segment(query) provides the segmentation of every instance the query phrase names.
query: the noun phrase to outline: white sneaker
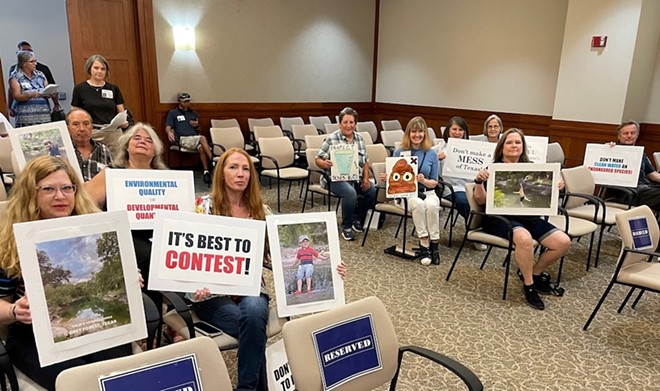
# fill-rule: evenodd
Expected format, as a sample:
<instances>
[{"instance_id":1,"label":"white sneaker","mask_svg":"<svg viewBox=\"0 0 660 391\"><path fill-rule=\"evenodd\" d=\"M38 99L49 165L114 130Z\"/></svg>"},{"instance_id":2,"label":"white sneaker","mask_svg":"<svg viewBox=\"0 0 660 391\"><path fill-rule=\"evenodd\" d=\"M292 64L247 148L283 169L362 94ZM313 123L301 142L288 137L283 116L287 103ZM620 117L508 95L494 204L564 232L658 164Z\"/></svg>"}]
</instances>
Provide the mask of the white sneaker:
<instances>
[{"instance_id":1,"label":"white sneaker","mask_svg":"<svg viewBox=\"0 0 660 391\"><path fill-rule=\"evenodd\" d=\"M474 248L477 250L482 251L486 251L488 248L489 247L484 244L478 243L474 243Z\"/></svg>"},{"instance_id":2,"label":"white sneaker","mask_svg":"<svg viewBox=\"0 0 660 391\"><path fill-rule=\"evenodd\" d=\"M420 263L425 266L429 266L430 265L432 260L431 259L430 257L425 257L420 259Z\"/></svg>"}]
</instances>

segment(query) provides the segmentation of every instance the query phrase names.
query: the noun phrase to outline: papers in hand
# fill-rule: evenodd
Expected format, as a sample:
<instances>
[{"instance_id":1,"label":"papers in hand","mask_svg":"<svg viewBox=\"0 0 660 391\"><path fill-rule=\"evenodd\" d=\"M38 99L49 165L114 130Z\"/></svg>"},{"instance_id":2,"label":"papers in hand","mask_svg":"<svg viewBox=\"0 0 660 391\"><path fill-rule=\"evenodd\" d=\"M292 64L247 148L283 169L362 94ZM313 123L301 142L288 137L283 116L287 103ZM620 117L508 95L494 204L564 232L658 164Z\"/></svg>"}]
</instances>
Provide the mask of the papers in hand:
<instances>
[{"instance_id":1,"label":"papers in hand","mask_svg":"<svg viewBox=\"0 0 660 391\"><path fill-rule=\"evenodd\" d=\"M41 92L41 95L44 96L48 96L52 94L53 93L57 93L58 91L59 85L57 84L50 84L44 88Z\"/></svg>"},{"instance_id":2,"label":"papers in hand","mask_svg":"<svg viewBox=\"0 0 660 391\"><path fill-rule=\"evenodd\" d=\"M106 131L118 129L127 121L127 111L125 110L116 115L112 120L110 124L104 126L98 131Z\"/></svg>"}]
</instances>

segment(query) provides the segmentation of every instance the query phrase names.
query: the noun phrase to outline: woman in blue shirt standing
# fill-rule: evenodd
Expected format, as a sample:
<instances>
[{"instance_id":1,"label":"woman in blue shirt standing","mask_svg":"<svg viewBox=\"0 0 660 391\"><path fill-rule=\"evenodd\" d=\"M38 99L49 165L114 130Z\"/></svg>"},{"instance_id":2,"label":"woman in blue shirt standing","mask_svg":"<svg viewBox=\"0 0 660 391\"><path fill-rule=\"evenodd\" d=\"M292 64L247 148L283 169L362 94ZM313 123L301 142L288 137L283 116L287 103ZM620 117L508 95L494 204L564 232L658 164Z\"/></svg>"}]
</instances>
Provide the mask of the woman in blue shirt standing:
<instances>
[{"instance_id":1,"label":"woman in blue shirt standing","mask_svg":"<svg viewBox=\"0 0 660 391\"><path fill-rule=\"evenodd\" d=\"M434 190L437 184L438 172L439 165L436 153L430 148L434 145L428 135L428 126L422 117L418 116L411 119L407 124L401 147L394 152L395 157L404 155L408 152L418 158L418 173L416 178L418 183L418 197L409 198L408 203L420 242L419 259L423 265L433 264L437 266L440 262L438 244L440 235L439 226L439 200Z\"/></svg>"}]
</instances>

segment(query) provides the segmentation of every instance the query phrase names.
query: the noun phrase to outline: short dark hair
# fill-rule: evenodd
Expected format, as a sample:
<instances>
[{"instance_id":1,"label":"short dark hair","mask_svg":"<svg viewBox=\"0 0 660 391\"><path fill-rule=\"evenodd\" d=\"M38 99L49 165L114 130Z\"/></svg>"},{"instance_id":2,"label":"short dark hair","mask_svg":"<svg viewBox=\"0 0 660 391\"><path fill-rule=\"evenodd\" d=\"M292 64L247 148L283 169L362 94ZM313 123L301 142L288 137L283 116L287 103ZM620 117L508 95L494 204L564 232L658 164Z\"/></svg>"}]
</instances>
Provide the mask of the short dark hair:
<instances>
[{"instance_id":1,"label":"short dark hair","mask_svg":"<svg viewBox=\"0 0 660 391\"><path fill-rule=\"evenodd\" d=\"M449 137L449 133L451 126L455 124L465 131L464 132L463 139L469 139L468 127L467 123L465 119L459 116L451 117L447 124L443 133L443 138L446 143Z\"/></svg>"},{"instance_id":2,"label":"short dark hair","mask_svg":"<svg viewBox=\"0 0 660 391\"><path fill-rule=\"evenodd\" d=\"M357 111L350 107L346 107L340 111L339 116L339 122L341 122L342 121L344 116L346 115L350 115L354 117L355 122L357 123L358 119L358 115Z\"/></svg>"}]
</instances>

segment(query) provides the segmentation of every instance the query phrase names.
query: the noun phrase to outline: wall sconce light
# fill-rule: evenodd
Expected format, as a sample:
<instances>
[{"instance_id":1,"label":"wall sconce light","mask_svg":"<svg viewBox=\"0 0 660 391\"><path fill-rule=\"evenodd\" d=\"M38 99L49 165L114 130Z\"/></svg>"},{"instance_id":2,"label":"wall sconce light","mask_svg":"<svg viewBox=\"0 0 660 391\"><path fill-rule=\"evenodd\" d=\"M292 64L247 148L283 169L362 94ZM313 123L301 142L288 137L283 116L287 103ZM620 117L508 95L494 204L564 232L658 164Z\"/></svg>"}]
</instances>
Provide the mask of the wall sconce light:
<instances>
[{"instance_id":1,"label":"wall sconce light","mask_svg":"<svg viewBox=\"0 0 660 391\"><path fill-rule=\"evenodd\" d=\"M176 50L195 51L195 32L194 28L188 27L174 27L173 29L174 41Z\"/></svg>"}]
</instances>

